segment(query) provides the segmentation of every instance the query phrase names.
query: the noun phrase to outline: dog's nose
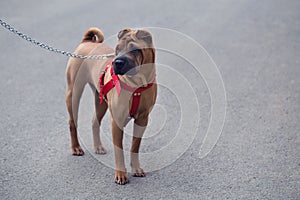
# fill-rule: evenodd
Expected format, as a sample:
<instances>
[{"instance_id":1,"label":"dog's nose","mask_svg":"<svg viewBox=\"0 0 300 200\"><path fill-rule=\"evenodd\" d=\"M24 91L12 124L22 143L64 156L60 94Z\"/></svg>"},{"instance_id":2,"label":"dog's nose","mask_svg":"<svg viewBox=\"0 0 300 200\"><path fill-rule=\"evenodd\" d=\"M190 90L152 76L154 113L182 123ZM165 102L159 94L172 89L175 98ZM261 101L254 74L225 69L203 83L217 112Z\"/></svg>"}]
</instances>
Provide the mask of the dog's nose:
<instances>
[{"instance_id":1,"label":"dog's nose","mask_svg":"<svg viewBox=\"0 0 300 200\"><path fill-rule=\"evenodd\" d=\"M126 63L126 59L124 58L118 58L116 59L115 59L114 63L113 63L115 68L118 69L120 69L124 67Z\"/></svg>"}]
</instances>

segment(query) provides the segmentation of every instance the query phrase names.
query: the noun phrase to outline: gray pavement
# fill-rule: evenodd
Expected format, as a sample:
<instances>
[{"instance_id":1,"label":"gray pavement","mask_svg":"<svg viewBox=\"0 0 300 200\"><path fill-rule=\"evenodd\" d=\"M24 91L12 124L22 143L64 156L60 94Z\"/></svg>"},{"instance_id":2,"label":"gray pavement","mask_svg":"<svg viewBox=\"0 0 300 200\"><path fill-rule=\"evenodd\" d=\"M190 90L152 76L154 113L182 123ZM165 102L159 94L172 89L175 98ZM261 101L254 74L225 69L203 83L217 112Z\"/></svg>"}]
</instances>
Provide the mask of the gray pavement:
<instances>
[{"instance_id":1,"label":"gray pavement","mask_svg":"<svg viewBox=\"0 0 300 200\"><path fill-rule=\"evenodd\" d=\"M68 58L38 48L19 38L0 27L0 58L1 62L0 87L0 199L300 199L300 103L300 0L283 1L279 0L217 1L202 0L186 1L108 1L102 2L93 0L81 1L0 1L0 18L33 37L61 49L73 51L87 28L91 26L100 27L107 36L115 34L124 27L162 27L176 30L188 35L204 46L218 66L225 85L227 97L227 114L224 128L218 143L209 155L203 159L198 158L199 149L208 126L210 107L210 101L207 89L202 79L194 88L201 102L200 108L201 114L200 127L192 144L179 159L162 169L148 173L146 178L141 179L130 177L130 184L119 186L113 183L113 170L97 160L92 152L88 151L89 145L84 146L86 154L82 157L73 157L70 153L70 142L64 96L65 88L65 66ZM174 137L170 131L178 122L175 114L168 119L170 128L164 130L152 140L145 141L142 146L142 151L155 150L166 144L169 137ZM178 62L161 54L157 59L166 62L178 69L183 66L185 62ZM90 125L80 122L82 138L92 137ZM170 107L172 103L162 88L158 101ZM113 152L108 152L107 157L113 159Z\"/></svg>"}]
</instances>

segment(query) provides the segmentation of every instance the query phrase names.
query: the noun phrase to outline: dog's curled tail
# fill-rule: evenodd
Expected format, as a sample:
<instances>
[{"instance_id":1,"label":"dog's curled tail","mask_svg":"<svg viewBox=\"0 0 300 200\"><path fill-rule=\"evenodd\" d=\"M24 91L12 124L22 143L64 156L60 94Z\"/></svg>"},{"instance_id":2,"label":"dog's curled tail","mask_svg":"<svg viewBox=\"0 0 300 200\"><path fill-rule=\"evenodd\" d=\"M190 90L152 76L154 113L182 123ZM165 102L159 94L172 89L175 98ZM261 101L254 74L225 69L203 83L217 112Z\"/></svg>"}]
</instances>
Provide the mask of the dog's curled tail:
<instances>
[{"instance_id":1,"label":"dog's curled tail","mask_svg":"<svg viewBox=\"0 0 300 200\"><path fill-rule=\"evenodd\" d=\"M91 42L98 43L102 43L104 39L104 36L101 30L95 27L92 27L88 29L84 35L82 39L82 43L85 42Z\"/></svg>"}]
</instances>

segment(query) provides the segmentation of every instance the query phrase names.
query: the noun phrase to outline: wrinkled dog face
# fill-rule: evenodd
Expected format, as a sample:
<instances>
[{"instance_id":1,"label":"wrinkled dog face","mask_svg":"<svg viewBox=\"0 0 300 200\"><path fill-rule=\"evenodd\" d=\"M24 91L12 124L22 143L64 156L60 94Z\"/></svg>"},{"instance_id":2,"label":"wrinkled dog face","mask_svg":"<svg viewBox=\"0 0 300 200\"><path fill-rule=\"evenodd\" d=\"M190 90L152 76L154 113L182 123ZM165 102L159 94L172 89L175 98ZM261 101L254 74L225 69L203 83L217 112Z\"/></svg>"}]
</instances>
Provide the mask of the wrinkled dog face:
<instances>
[{"instance_id":1,"label":"wrinkled dog face","mask_svg":"<svg viewBox=\"0 0 300 200\"><path fill-rule=\"evenodd\" d=\"M122 75L126 74L127 75L134 75L138 73L141 65L150 63L154 63L155 57L151 34L147 31L143 30L138 30L124 29L119 32L118 37L118 42L115 51L116 57L113 62L113 65L115 74Z\"/></svg>"}]
</instances>

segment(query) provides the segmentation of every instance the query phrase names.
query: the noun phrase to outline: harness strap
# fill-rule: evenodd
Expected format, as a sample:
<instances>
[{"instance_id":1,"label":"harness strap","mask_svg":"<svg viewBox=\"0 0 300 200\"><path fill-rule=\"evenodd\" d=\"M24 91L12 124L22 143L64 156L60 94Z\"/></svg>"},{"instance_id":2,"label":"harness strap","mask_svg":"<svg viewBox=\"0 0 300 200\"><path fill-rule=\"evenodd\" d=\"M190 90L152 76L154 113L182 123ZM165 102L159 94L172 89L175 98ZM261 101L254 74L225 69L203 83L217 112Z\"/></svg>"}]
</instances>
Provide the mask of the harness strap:
<instances>
[{"instance_id":1,"label":"harness strap","mask_svg":"<svg viewBox=\"0 0 300 200\"><path fill-rule=\"evenodd\" d=\"M116 91L117 91L119 97L121 91L121 87L120 82L118 76L114 74L112 64L112 62L108 63L110 64L107 64L104 71L101 71L99 79L100 89L100 104L102 104L104 98L109 91L114 87L116 87ZM105 75L108 70L109 67L111 67L111 73L112 79L104 85L104 79Z\"/></svg>"},{"instance_id":2,"label":"harness strap","mask_svg":"<svg viewBox=\"0 0 300 200\"><path fill-rule=\"evenodd\" d=\"M99 81L100 87L100 104L102 104L104 98L111 89L115 87L118 95L119 97L122 88L128 91L133 92L132 97L132 103L130 111L130 116L133 117L136 113L138 109L140 102L141 93L146 90L150 88L153 84L153 83L148 84L146 87L134 88L119 80L119 79L118 75L115 75L113 70L112 63L111 61L110 63L106 65L105 70L100 73ZM104 85L104 79L105 75L109 68L110 67L111 67L110 72L112 77L113 78Z\"/></svg>"},{"instance_id":3,"label":"harness strap","mask_svg":"<svg viewBox=\"0 0 300 200\"><path fill-rule=\"evenodd\" d=\"M108 64L105 68L105 70L101 71L99 79L100 90L99 94L100 92L99 96L100 100L100 104L102 104L104 96L105 96L104 91L107 91L105 90L109 89L108 91L112 88L108 89L110 88L104 89L104 85L105 87L104 82L104 78L106 71L107 73L108 66ZM105 86L107 87L108 87L108 86ZM107 85L109 84L106 84Z\"/></svg>"},{"instance_id":4,"label":"harness strap","mask_svg":"<svg viewBox=\"0 0 300 200\"><path fill-rule=\"evenodd\" d=\"M133 92L132 100L132 104L130 112L130 116L133 117L136 113L138 109L140 101L141 93L135 92L134 94Z\"/></svg>"},{"instance_id":5,"label":"harness strap","mask_svg":"<svg viewBox=\"0 0 300 200\"><path fill-rule=\"evenodd\" d=\"M141 87L136 89L132 95L132 103L130 112L130 116L133 117L136 113L138 109L140 103L141 93L146 90L150 88L153 84L154 83L151 83L149 84L145 87Z\"/></svg>"}]
</instances>

